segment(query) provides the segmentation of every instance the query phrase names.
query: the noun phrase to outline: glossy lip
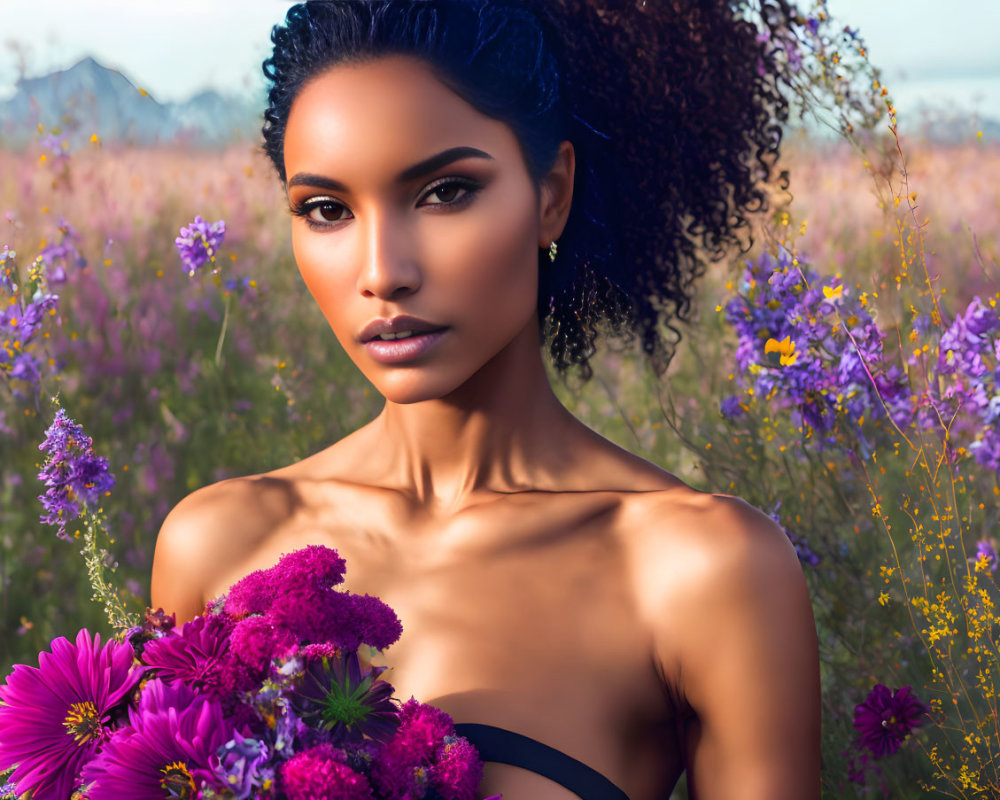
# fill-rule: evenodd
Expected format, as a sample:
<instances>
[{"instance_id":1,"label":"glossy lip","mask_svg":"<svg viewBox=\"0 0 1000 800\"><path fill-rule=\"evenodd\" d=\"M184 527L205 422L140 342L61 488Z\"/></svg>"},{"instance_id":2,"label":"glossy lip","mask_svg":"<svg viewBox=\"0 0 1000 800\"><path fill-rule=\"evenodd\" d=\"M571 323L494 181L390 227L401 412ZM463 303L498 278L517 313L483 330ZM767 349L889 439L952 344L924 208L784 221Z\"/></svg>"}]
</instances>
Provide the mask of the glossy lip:
<instances>
[{"instance_id":1,"label":"glossy lip","mask_svg":"<svg viewBox=\"0 0 1000 800\"><path fill-rule=\"evenodd\" d=\"M380 335L387 333L398 333L404 331L412 331L416 333L423 333L441 331L447 327L439 325L411 316L402 315L389 319L377 319L370 322L364 327L359 335L360 343L367 344ZM390 344L393 342L380 342L380 344Z\"/></svg>"},{"instance_id":2,"label":"glossy lip","mask_svg":"<svg viewBox=\"0 0 1000 800\"><path fill-rule=\"evenodd\" d=\"M447 334L448 329L438 329L415 335L405 339L392 341L370 340L363 345L370 357L377 362L385 364L396 364L410 361L422 356Z\"/></svg>"}]
</instances>

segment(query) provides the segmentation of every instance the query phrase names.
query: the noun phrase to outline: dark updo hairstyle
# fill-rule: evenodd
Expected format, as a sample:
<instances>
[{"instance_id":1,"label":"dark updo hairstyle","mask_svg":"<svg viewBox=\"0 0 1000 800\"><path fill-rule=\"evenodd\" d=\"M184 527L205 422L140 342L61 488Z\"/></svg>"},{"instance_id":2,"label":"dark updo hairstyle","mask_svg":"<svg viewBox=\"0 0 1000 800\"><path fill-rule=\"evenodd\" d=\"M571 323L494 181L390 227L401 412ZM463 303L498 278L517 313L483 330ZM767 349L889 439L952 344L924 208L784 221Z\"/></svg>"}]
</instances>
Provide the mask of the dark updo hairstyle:
<instances>
[{"instance_id":1,"label":"dark updo hairstyle","mask_svg":"<svg viewBox=\"0 0 1000 800\"><path fill-rule=\"evenodd\" d=\"M560 374L576 363L584 380L591 376L589 361L599 331L630 340L637 334L658 375L666 369L680 335L672 320L687 321L695 281L710 260L717 260L748 240L749 216L767 207L766 184L772 177L788 106L778 89L779 66L759 29L729 0L312 0L289 9L284 24L272 29L273 54L262 65L270 86L263 132L266 151L284 182L283 138L291 104L306 81L332 65L403 53L424 59L444 83L482 113L510 125L517 137L535 186L547 172L563 139L574 143L577 166L573 205L553 266L540 250L538 311L542 334ZM765 9L781 3L785 0L761 0Z\"/></svg>"}]
</instances>

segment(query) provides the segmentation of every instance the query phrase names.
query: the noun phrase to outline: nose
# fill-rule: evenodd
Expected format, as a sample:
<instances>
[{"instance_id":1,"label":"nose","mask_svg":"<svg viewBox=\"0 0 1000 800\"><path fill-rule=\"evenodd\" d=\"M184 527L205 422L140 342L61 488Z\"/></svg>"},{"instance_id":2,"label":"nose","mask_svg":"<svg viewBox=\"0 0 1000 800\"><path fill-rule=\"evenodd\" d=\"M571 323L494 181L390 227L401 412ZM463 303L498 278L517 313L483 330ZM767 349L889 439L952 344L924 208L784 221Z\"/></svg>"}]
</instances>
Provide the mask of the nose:
<instances>
[{"instance_id":1,"label":"nose","mask_svg":"<svg viewBox=\"0 0 1000 800\"><path fill-rule=\"evenodd\" d=\"M363 296L389 300L399 299L419 290L421 283L420 271L404 225L399 221L382 218L371 220L365 234L363 259L358 278L358 290Z\"/></svg>"}]
</instances>

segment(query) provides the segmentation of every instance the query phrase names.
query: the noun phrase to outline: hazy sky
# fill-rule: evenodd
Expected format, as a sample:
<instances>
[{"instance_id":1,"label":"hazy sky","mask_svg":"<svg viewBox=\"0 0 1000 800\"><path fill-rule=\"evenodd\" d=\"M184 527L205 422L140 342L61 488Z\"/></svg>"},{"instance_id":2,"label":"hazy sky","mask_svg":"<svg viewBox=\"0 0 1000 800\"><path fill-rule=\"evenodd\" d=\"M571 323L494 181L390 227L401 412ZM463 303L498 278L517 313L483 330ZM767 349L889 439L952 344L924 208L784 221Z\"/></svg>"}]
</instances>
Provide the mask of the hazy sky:
<instances>
[{"instance_id":1,"label":"hazy sky","mask_svg":"<svg viewBox=\"0 0 1000 800\"><path fill-rule=\"evenodd\" d=\"M29 76L67 67L89 54L105 65L120 70L159 100L185 99L202 88L213 87L236 92L260 91L263 85L259 65L268 53L270 26L281 20L292 3L285 0L9 0L0 0L0 98L11 95L18 72L18 60L22 58ZM873 62L880 66L900 108L925 100L946 102L1000 117L1000 49L997 45L997 32L1000 28L1000 1L985 0L828 0L832 14L851 27L859 28L867 42ZM800 6L807 9L810 0L800 0Z\"/></svg>"}]
</instances>

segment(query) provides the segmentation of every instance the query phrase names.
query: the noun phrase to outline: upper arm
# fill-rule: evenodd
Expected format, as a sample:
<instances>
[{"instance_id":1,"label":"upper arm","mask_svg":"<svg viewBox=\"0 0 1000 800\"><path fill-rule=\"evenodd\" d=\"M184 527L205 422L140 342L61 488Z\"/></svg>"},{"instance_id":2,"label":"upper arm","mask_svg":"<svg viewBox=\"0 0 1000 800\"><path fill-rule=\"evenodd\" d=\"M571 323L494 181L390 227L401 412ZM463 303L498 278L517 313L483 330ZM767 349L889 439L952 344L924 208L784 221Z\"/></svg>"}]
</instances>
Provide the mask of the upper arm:
<instances>
[{"instance_id":1,"label":"upper arm","mask_svg":"<svg viewBox=\"0 0 1000 800\"><path fill-rule=\"evenodd\" d=\"M680 639L671 649L677 663L679 691L697 716L687 742L688 789L692 800L803 800L820 796L820 681L816 630L806 582L794 548L780 527L762 513L736 498L715 497L692 519L700 533L686 538L685 559L690 564L685 576L671 592L672 635Z\"/></svg>"},{"instance_id":2,"label":"upper arm","mask_svg":"<svg viewBox=\"0 0 1000 800\"><path fill-rule=\"evenodd\" d=\"M210 589L243 550L241 519L246 520L252 493L239 478L204 487L187 496L172 509L162 524L155 547L151 583L151 606L176 614L178 625L204 612Z\"/></svg>"}]
</instances>

